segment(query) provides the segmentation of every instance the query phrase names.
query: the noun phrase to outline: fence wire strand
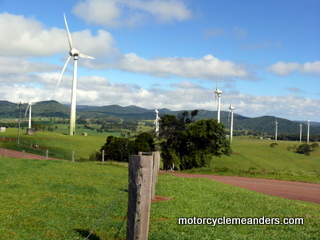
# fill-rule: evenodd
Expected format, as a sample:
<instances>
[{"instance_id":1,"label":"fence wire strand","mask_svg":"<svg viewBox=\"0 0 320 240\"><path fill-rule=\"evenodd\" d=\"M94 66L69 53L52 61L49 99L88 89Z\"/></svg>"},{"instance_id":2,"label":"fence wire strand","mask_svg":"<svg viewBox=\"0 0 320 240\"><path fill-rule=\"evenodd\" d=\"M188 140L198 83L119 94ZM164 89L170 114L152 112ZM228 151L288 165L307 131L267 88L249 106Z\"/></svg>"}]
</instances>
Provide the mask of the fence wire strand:
<instances>
[{"instance_id":1,"label":"fence wire strand","mask_svg":"<svg viewBox=\"0 0 320 240\"><path fill-rule=\"evenodd\" d=\"M93 233L98 227L103 220L105 219L112 208L120 199L123 196L120 196L124 193L121 191L109 205L106 210L103 214L97 221L95 225L93 225L92 229L89 233L85 239L85 240L89 240L90 237ZM123 226L123 222L124 222L127 215L127 211L126 214L123 220L121 227ZM132 180L131 178L127 185L127 189L128 188ZM117 236L120 232L121 228L120 228L117 233Z\"/></svg>"}]
</instances>

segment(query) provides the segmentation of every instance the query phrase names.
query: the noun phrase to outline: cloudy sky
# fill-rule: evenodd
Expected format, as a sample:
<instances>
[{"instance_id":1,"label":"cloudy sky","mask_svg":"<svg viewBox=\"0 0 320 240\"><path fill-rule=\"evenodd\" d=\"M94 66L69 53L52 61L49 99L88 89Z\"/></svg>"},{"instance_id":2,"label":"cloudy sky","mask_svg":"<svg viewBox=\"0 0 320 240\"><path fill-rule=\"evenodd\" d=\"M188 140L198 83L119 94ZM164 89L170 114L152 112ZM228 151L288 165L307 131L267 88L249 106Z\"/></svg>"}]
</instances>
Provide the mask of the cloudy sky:
<instances>
[{"instance_id":1,"label":"cloudy sky","mask_svg":"<svg viewBox=\"0 0 320 240\"><path fill-rule=\"evenodd\" d=\"M0 99L15 102L26 101L27 94L32 101L54 100L70 105L73 65L72 59L58 87L57 83L62 69L68 57L69 47L62 13L66 14L74 46L83 53L95 57L95 59L79 59L77 104L100 106L115 104L125 106L134 105L151 109L156 108L168 108L172 110L193 109L216 110L217 104L214 94L217 82L219 87L223 91L221 99L221 110L227 111L231 100L236 113L251 117L269 115L296 120L304 120L320 121L320 0L173 0L50 0L46 1L32 0L0 0Z\"/></svg>"}]
</instances>

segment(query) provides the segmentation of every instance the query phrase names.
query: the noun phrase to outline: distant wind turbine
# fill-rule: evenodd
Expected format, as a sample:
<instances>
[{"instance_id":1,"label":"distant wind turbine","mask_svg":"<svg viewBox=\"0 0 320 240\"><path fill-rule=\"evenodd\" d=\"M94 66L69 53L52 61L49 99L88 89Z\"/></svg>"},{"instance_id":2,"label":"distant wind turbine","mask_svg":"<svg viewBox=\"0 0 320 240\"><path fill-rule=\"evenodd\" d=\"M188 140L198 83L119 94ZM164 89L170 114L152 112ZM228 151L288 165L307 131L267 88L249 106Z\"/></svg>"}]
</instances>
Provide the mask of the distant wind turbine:
<instances>
[{"instance_id":1,"label":"distant wind turbine","mask_svg":"<svg viewBox=\"0 0 320 240\"><path fill-rule=\"evenodd\" d=\"M29 101L29 98L28 100L28 104L26 109L25 116L27 115L29 109L29 115L28 128L31 129L31 117L32 109L32 105L35 105L33 103Z\"/></svg>"},{"instance_id":2,"label":"distant wind turbine","mask_svg":"<svg viewBox=\"0 0 320 240\"><path fill-rule=\"evenodd\" d=\"M230 109L229 115L229 119L231 114L230 132L230 143L232 143L233 135L233 119L234 111L233 113L234 107L232 105L231 101L230 104L229 110Z\"/></svg>"},{"instance_id":3,"label":"distant wind turbine","mask_svg":"<svg viewBox=\"0 0 320 240\"><path fill-rule=\"evenodd\" d=\"M310 120L307 120L307 142L309 145L309 141L310 129Z\"/></svg>"},{"instance_id":4,"label":"distant wind turbine","mask_svg":"<svg viewBox=\"0 0 320 240\"><path fill-rule=\"evenodd\" d=\"M216 90L214 92L215 94L215 98L218 97L217 113L217 118L219 124L220 122L220 100L222 92L219 88L218 90L218 83L216 86Z\"/></svg>"},{"instance_id":5,"label":"distant wind turbine","mask_svg":"<svg viewBox=\"0 0 320 240\"><path fill-rule=\"evenodd\" d=\"M159 112L157 108L155 110L156 115L155 122L155 132L158 137L159 131L159 121L160 119L158 113L159 115Z\"/></svg>"},{"instance_id":6,"label":"distant wind turbine","mask_svg":"<svg viewBox=\"0 0 320 240\"><path fill-rule=\"evenodd\" d=\"M73 76L72 89L71 100L70 121L70 127L69 132L70 130L70 135L74 135L75 131L76 113L76 99L77 79L77 63L78 57L85 58L94 59L93 57L80 53L80 51L74 48L73 47L72 39L69 30L65 14L64 15L64 19L68 40L70 49L69 54L70 55L67 60L63 68L59 78L57 86L60 82L66 68L72 56L74 59L74 67Z\"/></svg>"},{"instance_id":7,"label":"distant wind turbine","mask_svg":"<svg viewBox=\"0 0 320 240\"><path fill-rule=\"evenodd\" d=\"M277 141L278 129L278 123L276 118L275 125L275 141Z\"/></svg>"},{"instance_id":8,"label":"distant wind turbine","mask_svg":"<svg viewBox=\"0 0 320 240\"><path fill-rule=\"evenodd\" d=\"M300 143L302 140L302 124L300 122Z\"/></svg>"}]
</instances>

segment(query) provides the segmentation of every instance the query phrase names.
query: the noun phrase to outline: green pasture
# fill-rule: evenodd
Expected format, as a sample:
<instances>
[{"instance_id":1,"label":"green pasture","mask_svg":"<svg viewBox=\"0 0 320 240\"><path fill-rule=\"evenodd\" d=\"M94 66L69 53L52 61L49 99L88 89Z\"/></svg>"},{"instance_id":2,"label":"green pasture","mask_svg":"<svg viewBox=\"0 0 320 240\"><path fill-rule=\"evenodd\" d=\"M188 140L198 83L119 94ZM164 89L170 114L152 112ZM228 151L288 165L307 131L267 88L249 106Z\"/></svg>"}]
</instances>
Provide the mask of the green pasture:
<instances>
[{"instance_id":1,"label":"green pasture","mask_svg":"<svg viewBox=\"0 0 320 240\"><path fill-rule=\"evenodd\" d=\"M315 182L320 183L320 148L313 152L308 156L296 153L291 150L289 152L288 147L301 144L299 142L283 141L277 141L278 146L270 147L270 144L275 142L268 140L253 139L247 138L235 138L235 140L231 145L233 152L230 156L214 157L212 159L209 167L189 170L187 172L212 174L246 176L257 177L299 181Z\"/></svg>"},{"instance_id":2,"label":"green pasture","mask_svg":"<svg viewBox=\"0 0 320 240\"><path fill-rule=\"evenodd\" d=\"M71 160L72 151L75 151L75 160L88 160L90 154L95 151L99 150L105 142L108 135L103 134L92 136L89 133L87 137L79 134L72 136L56 132L46 132L39 131L34 135L27 135L22 132L20 139L20 144L16 144L17 133L17 129L13 128L11 129L7 129L7 131L0 133L0 147L17 150L21 151L24 150L28 153L33 153L45 156L46 149L49 149L49 156L52 157L62 159ZM6 141L2 141L2 137L8 138L12 138L12 142ZM35 148L35 145L39 146L39 149Z\"/></svg>"},{"instance_id":3,"label":"green pasture","mask_svg":"<svg viewBox=\"0 0 320 240\"><path fill-rule=\"evenodd\" d=\"M125 239L126 225L128 171L126 167L109 163L105 165L91 162L77 162L16 159L0 157L0 233L1 239L71 239L85 239L92 230L91 239ZM318 239L320 235L320 204L285 199L262 194L205 179L189 179L176 177L168 174L159 175L156 190L156 195L170 197L170 201L156 202L151 203L149 239L163 240L190 239L306 239ZM218 225L214 227L210 225L178 225L178 217L204 217L211 218L228 217L262 217L269 218L276 217L280 219L292 217L304 218L304 225Z\"/></svg>"},{"instance_id":4,"label":"green pasture","mask_svg":"<svg viewBox=\"0 0 320 240\"><path fill-rule=\"evenodd\" d=\"M298 146L300 142L281 141L277 141L278 146L272 147L269 145L275 141L257 139L245 137L235 137L232 146L233 154L229 156L213 157L209 167L189 170L185 172L211 174L230 175L256 177L320 183L320 147L315 151L311 152L310 156L296 153L289 149L294 146ZM0 147L22 151L24 150L28 153L33 153L45 156L46 149L49 149L49 156L60 159L71 160L72 151L75 151L75 161L87 161L90 154L100 149L105 142L108 135L120 136L120 132L97 133L97 131L86 131L89 135L84 137L81 133L85 131L80 128L75 136L70 136L65 133L61 133L57 130L64 128L67 132L68 125L61 124L56 131L50 132L45 131L43 132L39 131L33 136L26 135L21 131L20 144L16 144L17 130L16 128L7 129L7 131L0 134ZM8 138L12 138L12 142L2 141L2 137ZM146 127L142 123L138 130L143 131ZM36 144L40 149L35 148Z\"/></svg>"}]
</instances>

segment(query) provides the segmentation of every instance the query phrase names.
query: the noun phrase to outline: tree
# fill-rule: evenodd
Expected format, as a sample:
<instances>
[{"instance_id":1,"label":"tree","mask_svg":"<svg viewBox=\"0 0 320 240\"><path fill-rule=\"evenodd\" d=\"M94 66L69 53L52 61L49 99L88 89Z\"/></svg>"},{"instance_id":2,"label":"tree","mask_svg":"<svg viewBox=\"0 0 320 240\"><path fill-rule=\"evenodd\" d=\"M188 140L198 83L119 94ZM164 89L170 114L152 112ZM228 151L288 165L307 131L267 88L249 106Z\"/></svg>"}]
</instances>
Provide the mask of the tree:
<instances>
[{"instance_id":1,"label":"tree","mask_svg":"<svg viewBox=\"0 0 320 240\"><path fill-rule=\"evenodd\" d=\"M154 140L152 134L147 132L144 132L140 134L139 135L135 140L134 143L134 151L137 153L141 151L142 152L147 152L154 151L155 149L155 145Z\"/></svg>"},{"instance_id":2,"label":"tree","mask_svg":"<svg viewBox=\"0 0 320 240\"><path fill-rule=\"evenodd\" d=\"M99 154L97 154L97 160L100 160L102 155L102 150L105 150L105 159L123 162L127 162L129 157L129 155L133 154L133 141L131 141L125 138L120 137L108 136L108 137L105 144L101 147Z\"/></svg>"},{"instance_id":3,"label":"tree","mask_svg":"<svg viewBox=\"0 0 320 240\"><path fill-rule=\"evenodd\" d=\"M191 119L189 116L189 112L186 111L180 114L176 117L173 115L164 115L160 121L160 137L165 140L161 142L161 154L164 162L164 166L167 170L169 168L174 164L179 169L189 169L195 167L202 167L208 165L212 156L220 156L223 154L229 155L231 152L229 141L226 139L224 126L213 119L205 120L201 120L194 122L194 118L199 111L195 110L191 112Z\"/></svg>"}]
</instances>

